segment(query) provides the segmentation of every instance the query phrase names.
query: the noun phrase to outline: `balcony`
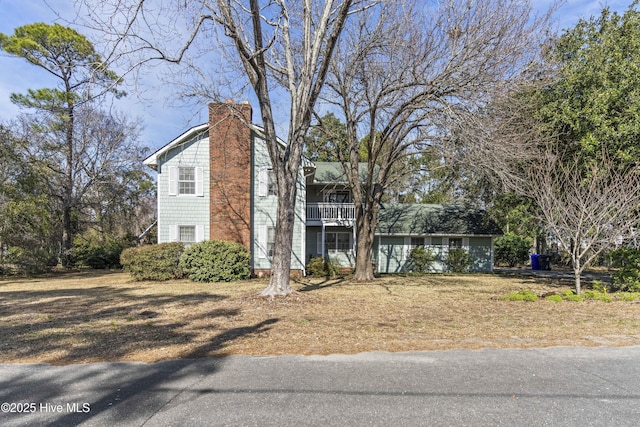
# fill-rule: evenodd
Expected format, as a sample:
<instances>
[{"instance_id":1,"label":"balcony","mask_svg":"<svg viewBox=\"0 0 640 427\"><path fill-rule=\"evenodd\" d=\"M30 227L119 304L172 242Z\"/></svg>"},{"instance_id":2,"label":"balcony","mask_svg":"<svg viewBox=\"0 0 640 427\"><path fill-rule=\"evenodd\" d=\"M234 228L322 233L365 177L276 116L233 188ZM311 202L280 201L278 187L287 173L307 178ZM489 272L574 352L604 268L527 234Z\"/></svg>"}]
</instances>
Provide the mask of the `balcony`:
<instances>
[{"instance_id":1,"label":"balcony","mask_svg":"<svg viewBox=\"0 0 640 427\"><path fill-rule=\"evenodd\" d=\"M355 205L352 203L307 203L306 208L306 213L307 225L352 225L355 219Z\"/></svg>"}]
</instances>

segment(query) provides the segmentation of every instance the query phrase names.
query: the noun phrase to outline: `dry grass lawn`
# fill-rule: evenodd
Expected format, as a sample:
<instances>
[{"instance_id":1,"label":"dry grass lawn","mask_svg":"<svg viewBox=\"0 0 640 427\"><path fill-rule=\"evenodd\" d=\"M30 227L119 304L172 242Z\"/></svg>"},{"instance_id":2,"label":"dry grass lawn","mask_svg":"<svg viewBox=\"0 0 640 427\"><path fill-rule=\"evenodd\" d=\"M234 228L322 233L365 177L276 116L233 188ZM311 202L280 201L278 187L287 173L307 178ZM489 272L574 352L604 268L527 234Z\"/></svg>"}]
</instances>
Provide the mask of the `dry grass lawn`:
<instances>
[{"instance_id":1,"label":"dry grass lawn","mask_svg":"<svg viewBox=\"0 0 640 427\"><path fill-rule=\"evenodd\" d=\"M134 283L125 273L80 272L55 275L34 279L0 279L0 363L46 362L56 364L122 360L151 362L164 359L221 356L235 354L261 355L355 353L367 351L396 351L499 347L589 346L617 346L640 345L640 301L607 303L598 301L574 302L514 302L498 300L501 296L527 288L538 294L569 289L568 285L539 279L485 275L406 277L386 277L371 283L355 283L348 280L306 280L293 284L298 293L271 301L256 297L267 283L259 280L227 284L198 284L187 281Z\"/></svg>"}]
</instances>

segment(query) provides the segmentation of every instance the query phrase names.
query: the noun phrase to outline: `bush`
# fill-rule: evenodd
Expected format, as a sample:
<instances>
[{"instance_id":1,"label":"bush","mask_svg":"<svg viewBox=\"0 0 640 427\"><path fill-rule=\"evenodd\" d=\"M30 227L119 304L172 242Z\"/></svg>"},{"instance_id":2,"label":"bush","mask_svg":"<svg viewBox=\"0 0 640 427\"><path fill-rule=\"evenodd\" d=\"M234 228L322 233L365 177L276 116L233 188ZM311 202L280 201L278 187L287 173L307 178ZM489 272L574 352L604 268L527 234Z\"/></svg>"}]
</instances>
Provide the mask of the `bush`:
<instances>
[{"instance_id":1,"label":"bush","mask_svg":"<svg viewBox=\"0 0 640 427\"><path fill-rule=\"evenodd\" d=\"M561 295L563 299L563 300L567 301L578 302L582 302L583 298L579 295L575 294L576 293L572 290L567 290Z\"/></svg>"},{"instance_id":2,"label":"bush","mask_svg":"<svg viewBox=\"0 0 640 427\"><path fill-rule=\"evenodd\" d=\"M513 233L508 233L495 239L495 263L501 265L507 265L510 267L515 267L528 261L529 257L529 250L532 244L532 239L527 237L520 236Z\"/></svg>"},{"instance_id":3,"label":"bush","mask_svg":"<svg viewBox=\"0 0 640 427\"><path fill-rule=\"evenodd\" d=\"M507 295L501 298L501 300L516 301L528 301L533 302L538 300L538 296L530 290L521 290L521 291Z\"/></svg>"},{"instance_id":4,"label":"bush","mask_svg":"<svg viewBox=\"0 0 640 427\"><path fill-rule=\"evenodd\" d=\"M307 276L316 277L335 277L340 276L340 272L339 268L334 265L329 258L326 259L322 257L311 257L305 268Z\"/></svg>"},{"instance_id":5,"label":"bush","mask_svg":"<svg viewBox=\"0 0 640 427\"><path fill-rule=\"evenodd\" d=\"M556 302L562 302L563 300L561 296L559 295L552 295L545 297L545 300Z\"/></svg>"},{"instance_id":6,"label":"bush","mask_svg":"<svg viewBox=\"0 0 640 427\"><path fill-rule=\"evenodd\" d=\"M123 250L131 245L124 239L117 240L115 239L110 239L104 243L100 243L77 239L72 250L72 256L73 264L77 266L86 266L94 269L117 268L121 268L120 260L120 256Z\"/></svg>"},{"instance_id":7,"label":"bush","mask_svg":"<svg viewBox=\"0 0 640 427\"><path fill-rule=\"evenodd\" d=\"M618 269L612 277L611 291L640 292L640 249L621 248L611 252L612 265Z\"/></svg>"},{"instance_id":8,"label":"bush","mask_svg":"<svg viewBox=\"0 0 640 427\"><path fill-rule=\"evenodd\" d=\"M426 273L431 271L435 258L432 252L428 250L423 247L416 247L411 251L409 259L410 264L409 269L414 272L421 273Z\"/></svg>"},{"instance_id":9,"label":"bush","mask_svg":"<svg viewBox=\"0 0 640 427\"><path fill-rule=\"evenodd\" d=\"M450 249L447 257L446 264L447 270L454 273L464 273L469 271L471 267L472 263L472 259L469 253L462 249Z\"/></svg>"},{"instance_id":10,"label":"bush","mask_svg":"<svg viewBox=\"0 0 640 427\"><path fill-rule=\"evenodd\" d=\"M136 280L169 280L183 278L179 265L180 258L184 249L183 243L174 242L130 248L123 251L120 257L120 262L124 270L130 274Z\"/></svg>"},{"instance_id":11,"label":"bush","mask_svg":"<svg viewBox=\"0 0 640 427\"><path fill-rule=\"evenodd\" d=\"M30 249L17 246L11 246L6 252L3 258L3 262L7 265L3 269L3 274L14 273L31 275L43 273L56 264L55 258L44 248L34 248Z\"/></svg>"},{"instance_id":12,"label":"bush","mask_svg":"<svg viewBox=\"0 0 640 427\"><path fill-rule=\"evenodd\" d=\"M583 292L583 298L585 299L589 299L601 301L606 302L612 302L613 298L605 293L593 290L591 291L587 291Z\"/></svg>"},{"instance_id":13,"label":"bush","mask_svg":"<svg viewBox=\"0 0 640 427\"><path fill-rule=\"evenodd\" d=\"M233 242L214 240L204 241L192 245L185 249L180 259L179 267L190 280L198 282L227 282L240 280L244 280L250 278L250 256L246 248L242 245Z\"/></svg>"}]
</instances>

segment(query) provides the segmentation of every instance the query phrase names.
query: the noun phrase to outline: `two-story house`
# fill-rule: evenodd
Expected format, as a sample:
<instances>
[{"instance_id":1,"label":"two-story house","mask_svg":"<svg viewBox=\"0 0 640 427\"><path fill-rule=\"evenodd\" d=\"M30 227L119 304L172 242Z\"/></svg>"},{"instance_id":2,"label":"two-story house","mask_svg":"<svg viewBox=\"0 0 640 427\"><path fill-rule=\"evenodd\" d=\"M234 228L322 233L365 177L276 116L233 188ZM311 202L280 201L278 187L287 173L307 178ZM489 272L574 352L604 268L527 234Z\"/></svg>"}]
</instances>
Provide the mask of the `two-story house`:
<instances>
[{"instance_id":1,"label":"two-story house","mask_svg":"<svg viewBox=\"0 0 640 427\"><path fill-rule=\"evenodd\" d=\"M261 128L252 123L252 110L250 104L209 104L209 122L189 129L148 157L144 163L157 171L158 225L158 243L180 241L187 244L209 239L229 240L242 244L250 251L252 272L260 277L271 269L270 259L273 252L277 203L276 188L267 147ZM389 205L382 209L374 243L373 260L379 273L401 272L406 269L410 251L418 245L427 247L437 256L433 271L443 271L446 254L450 248L465 248L473 257L473 271L491 271L493 263L493 238L500 233L495 226L483 223L481 213L456 206L428 205ZM340 163L314 162L304 159L298 181L291 269L303 273L309 258L324 255L340 266L353 266L355 261L355 208Z\"/></svg>"}]
</instances>

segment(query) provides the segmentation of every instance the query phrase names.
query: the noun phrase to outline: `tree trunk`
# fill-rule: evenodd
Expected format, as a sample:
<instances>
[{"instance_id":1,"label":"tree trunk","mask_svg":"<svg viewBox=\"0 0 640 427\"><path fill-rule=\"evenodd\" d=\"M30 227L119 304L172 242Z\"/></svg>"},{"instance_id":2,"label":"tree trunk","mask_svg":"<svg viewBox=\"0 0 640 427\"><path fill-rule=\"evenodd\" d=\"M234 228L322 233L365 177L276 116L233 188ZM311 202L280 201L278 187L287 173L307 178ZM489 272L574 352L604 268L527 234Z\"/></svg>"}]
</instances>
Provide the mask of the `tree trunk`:
<instances>
[{"instance_id":1,"label":"tree trunk","mask_svg":"<svg viewBox=\"0 0 640 427\"><path fill-rule=\"evenodd\" d=\"M354 276L354 280L359 281L370 281L374 280L374 273L371 258L375 232L374 231L377 224L377 214L372 206L360 204L356 204L357 243L356 260L356 266Z\"/></svg>"},{"instance_id":2,"label":"tree trunk","mask_svg":"<svg viewBox=\"0 0 640 427\"><path fill-rule=\"evenodd\" d=\"M575 285L576 294L579 295L581 294L581 265L579 257L578 259L574 258L574 268L573 266L574 271Z\"/></svg>"},{"instance_id":3,"label":"tree trunk","mask_svg":"<svg viewBox=\"0 0 640 427\"><path fill-rule=\"evenodd\" d=\"M278 202L277 217L275 235L275 243L274 254L272 258L271 274L268 286L264 289L260 295L270 297L287 295L293 292L290 283L290 273L292 253L292 239L294 231L297 188L297 174L295 177L285 174L283 177L286 185L279 188L287 188L292 190L286 192L278 191Z\"/></svg>"},{"instance_id":4,"label":"tree trunk","mask_svg":"<svg viewBox=\"0 0 640 427\"><path fill-rule=\"evenodd\" d=\"M66 148L66 162L63 193L63 226L61 256L61 264L67 268L71 266L71 254L73 235L72 219L71 217L73 206L74 180L73 172L74 152L74 109L72 104L67 109ZM70 93L72 89L68 88L66 92Z\"/></svg>"}]
</instances>

